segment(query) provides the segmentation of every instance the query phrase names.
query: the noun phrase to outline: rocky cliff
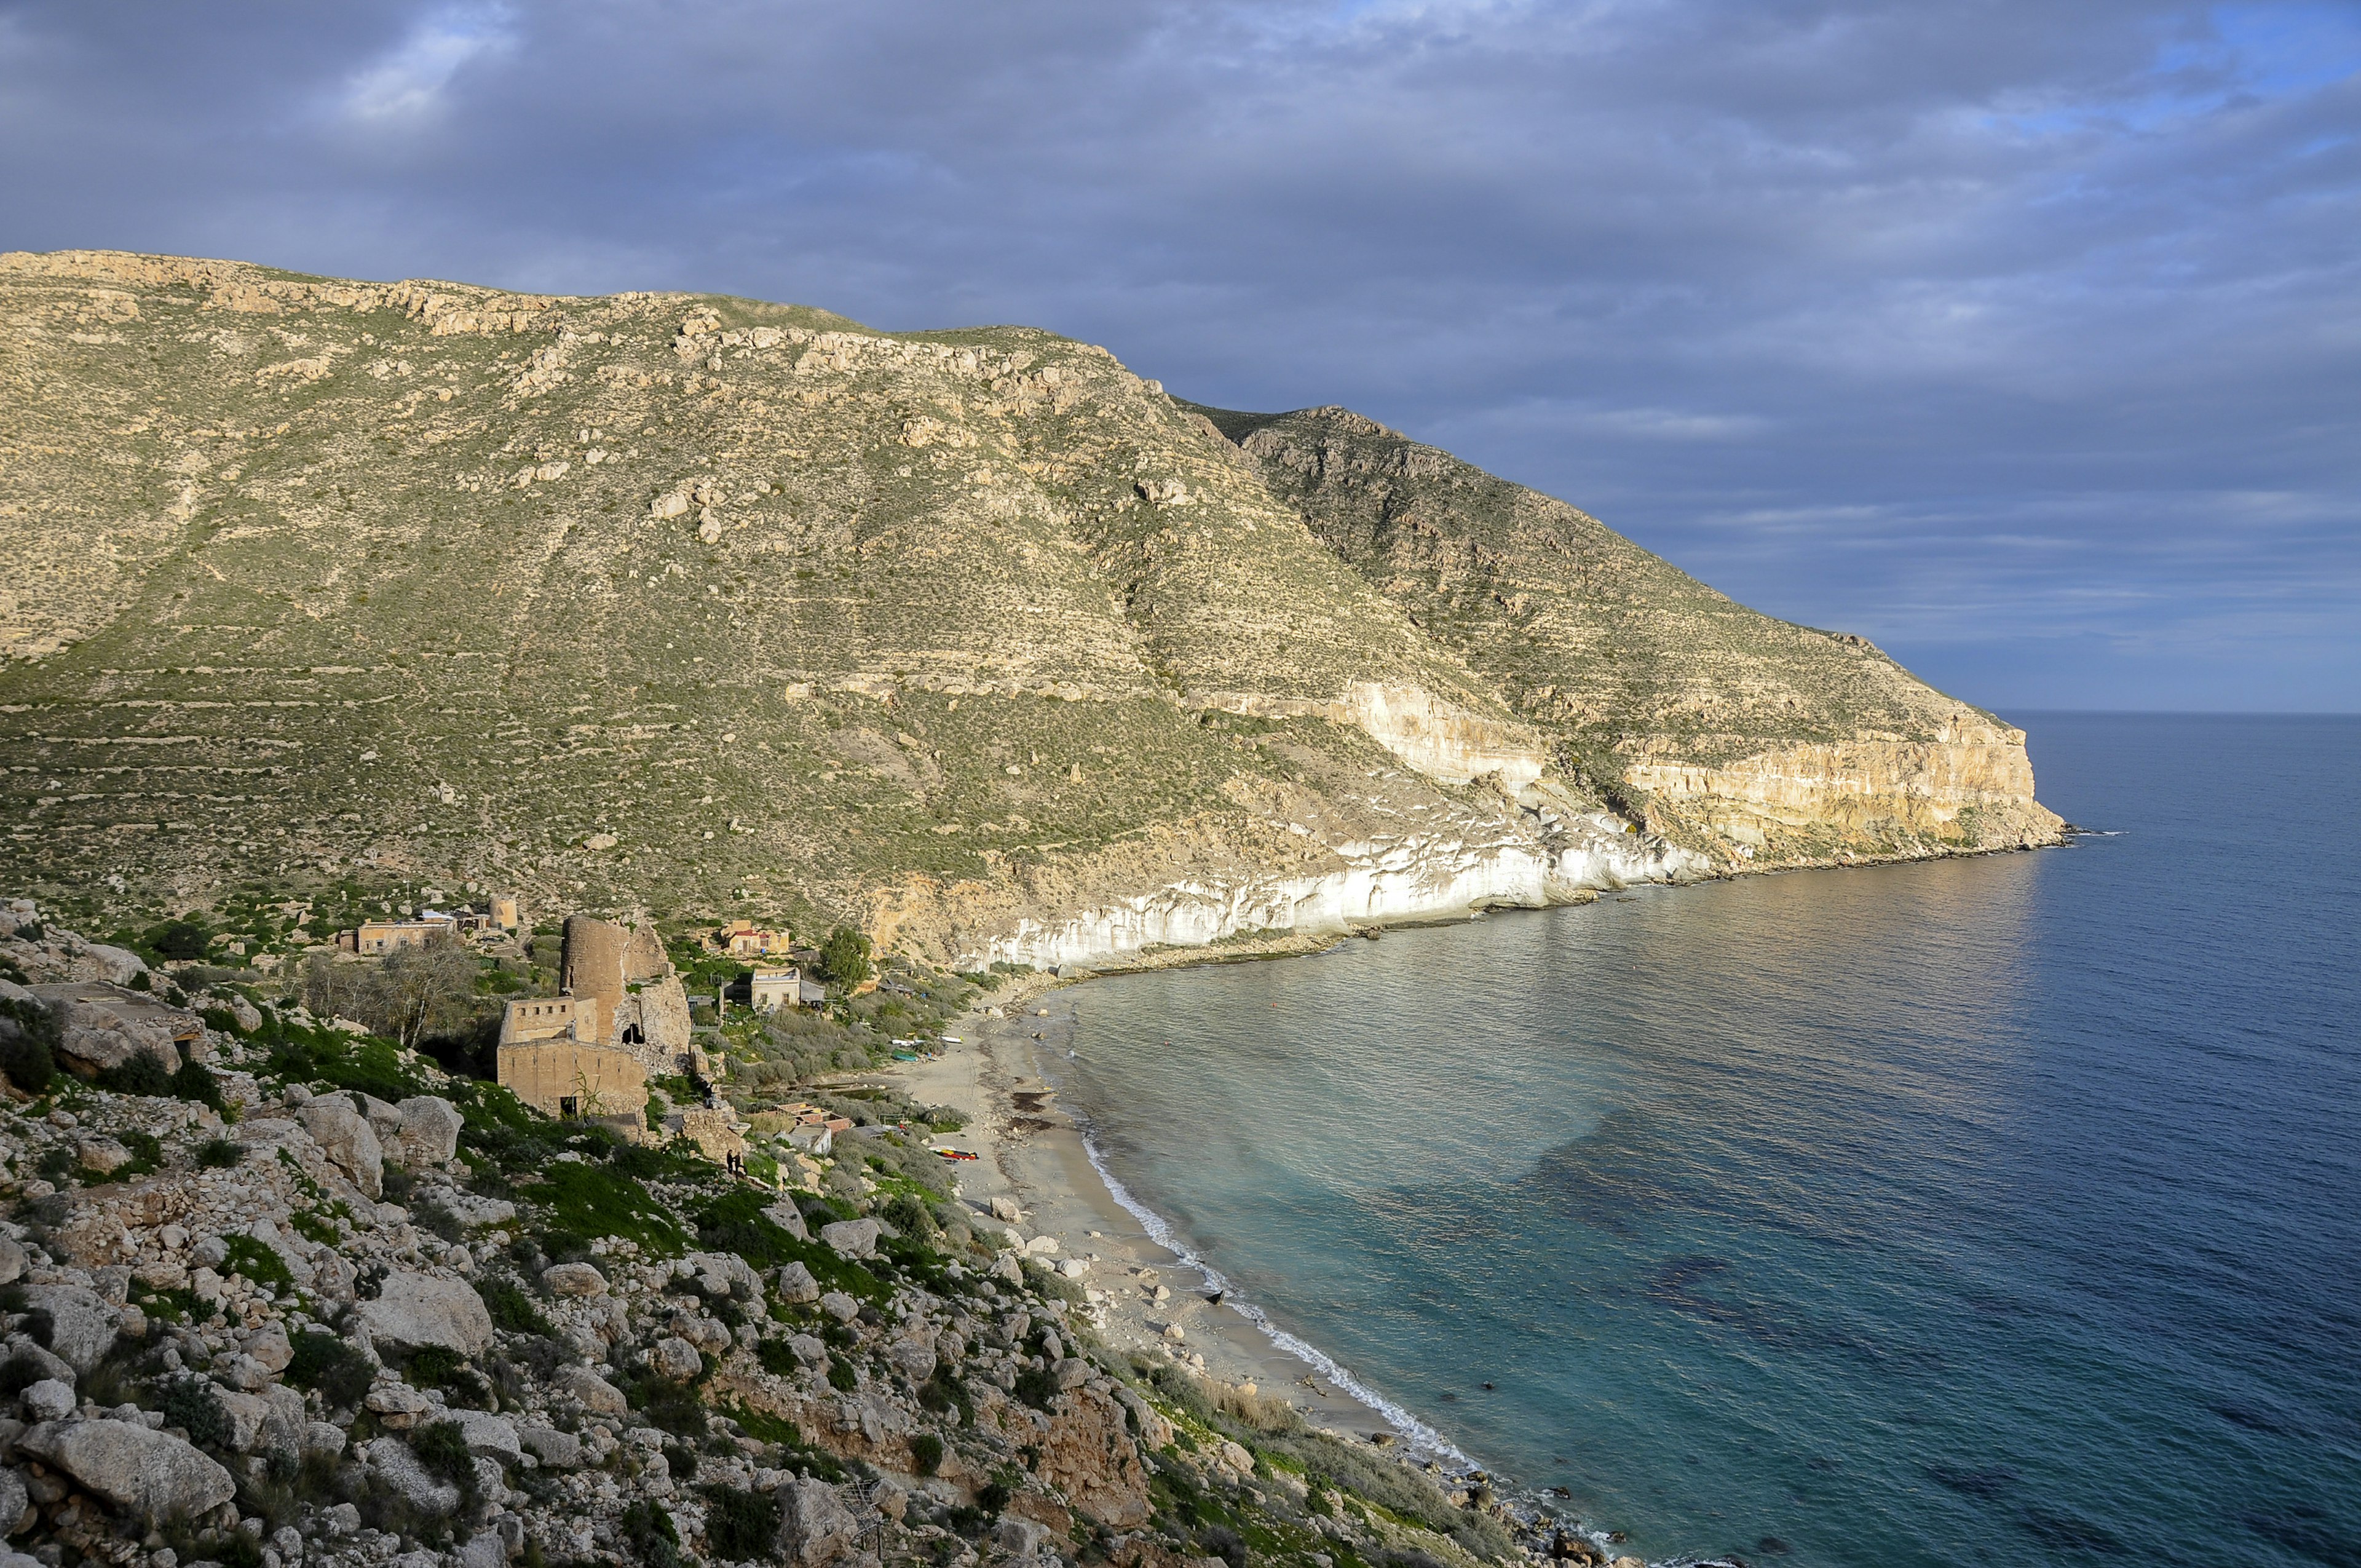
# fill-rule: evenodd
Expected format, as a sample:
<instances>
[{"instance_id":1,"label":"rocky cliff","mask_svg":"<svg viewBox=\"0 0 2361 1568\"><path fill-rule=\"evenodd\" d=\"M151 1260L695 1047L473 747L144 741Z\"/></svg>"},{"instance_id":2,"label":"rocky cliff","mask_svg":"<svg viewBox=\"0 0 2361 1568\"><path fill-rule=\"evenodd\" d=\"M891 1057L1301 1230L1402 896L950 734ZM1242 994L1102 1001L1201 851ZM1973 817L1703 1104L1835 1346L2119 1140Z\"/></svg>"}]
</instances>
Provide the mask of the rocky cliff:
<instances>
[{"instance_id":1,"label":"rocky cliff","mask_svg":"<svg viewBox=\"0 0 2361 1568\"><path fill-rule=\"evenodd\" d=\"M1590 885L1772 862L1995 847L2048 837L2014 730L1924 687L1866 644L1770 620L1732 604L1577 513L1334 410L1271 418L1197 411L1092 347L1021 328L886 334L811 310L697 295L540 298L426 281L372 285L172 258L67 252L0 259L0 803L11 817L0 872L67 905L199 905L247 884L500 885L568 908L861 919L932 959L1066 959L1273 927L1308 927L1576 895Z\"/></svg>"}]
</instances>

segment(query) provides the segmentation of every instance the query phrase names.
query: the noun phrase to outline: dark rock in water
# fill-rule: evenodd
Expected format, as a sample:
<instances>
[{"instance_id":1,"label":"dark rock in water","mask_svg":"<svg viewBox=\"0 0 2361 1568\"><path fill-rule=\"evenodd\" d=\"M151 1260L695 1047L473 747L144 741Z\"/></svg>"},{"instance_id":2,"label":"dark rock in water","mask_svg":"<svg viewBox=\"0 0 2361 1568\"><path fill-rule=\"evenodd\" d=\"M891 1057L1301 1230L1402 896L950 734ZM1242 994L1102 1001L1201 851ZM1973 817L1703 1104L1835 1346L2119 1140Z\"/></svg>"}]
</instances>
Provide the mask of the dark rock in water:
<instances>
[{"instance_id":1,"label":"dark rock in water","mask_svg":"<svg viewBox=\"0 0 2361 1568\"><path fill-rule=\"evenodd\" d=\"M1982 1497L1996 1496L2005 1491L2018 1480L2017 1473L2000 1467L1985 1470L1970 1470L1948 1465L1927 1465L1925 1470L1928 1477L1949 1489L1966 1495Z\"/></svg>"},{"instance_id":2,"label":"dark rock in water","mask_svg":"<svg viewBox=\"0 0 2361 1568\"><path fill-rule=\"evenodd\" d=\"M2126 1549L2122 1541L2104 1527L2074 1515L2059 1514L2029 1506L2017 1515L2017 1522L2047 1548L2058 1551L2075 1551L2111 1555L2123 1554Z\"/></svg>"},{"instance_id":3,"label":"dark rock in water","mask_svg":"<svg viewBox=\"0 0 2361 1568\"><path fill-rule=\"evenodd\" d=\"M2339 1536L2323 1508L2298 1504L2278 1513L2245 1513L2240 1522L2258 1535L2302 1556L2341 1568L2361 1565L2361 1540Z\"/></svg>"},{"instance_id":4,"label":"dark rock in water","mask_svg":"<svg viewBox=\"0 0 2361 1568\"><path fill-rule=\"evenodd\" d=\"M1784 1555L1788 1553L1792 1548L1781 1538L1767 1535L1758 1540L1755 1550L1765 1555Z\"/></svg>"}]
</instances>

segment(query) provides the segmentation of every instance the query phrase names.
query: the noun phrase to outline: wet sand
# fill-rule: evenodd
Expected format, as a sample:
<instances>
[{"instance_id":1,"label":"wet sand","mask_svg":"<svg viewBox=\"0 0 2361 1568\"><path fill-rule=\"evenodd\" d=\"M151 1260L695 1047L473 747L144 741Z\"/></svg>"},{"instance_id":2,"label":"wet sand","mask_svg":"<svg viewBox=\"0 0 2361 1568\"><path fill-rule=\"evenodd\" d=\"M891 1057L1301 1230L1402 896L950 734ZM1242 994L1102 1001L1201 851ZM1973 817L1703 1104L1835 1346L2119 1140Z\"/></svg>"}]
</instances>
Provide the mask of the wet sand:
<instances>
[{"instance_id":1,"label":"wet sand","mask_svg":"<svg viewBox=\"0 0 2361 1568\"><path fill-rule=\"evenodd\" d=\"M1208 1302L1203 1278L1155 1240L1115 1198L1091 1162L1079 1129L1047 1090L1039 1064L1070 1049L1075 1025L1072 1000L1064 991L1027 988L995 998L1007 1016L966 1015L946 1031L962 1040L937 1058L899 1065L880 1075L922 1103L953 1106L968 1119L966 1130L939 1141L979 1155L955 1168L959 1196L979 1228L1008 1230L1024 1239L1054 1237L1056 1259L1079 1258L1088 1266L1076 1283L1091 1293L1090 1317L1109 1349L1177 1360L1219 1383L1254 1386L1261 1397L1288 1398L1315 1426L1354 1438L1394 1431L1378 1411L1336 1387L1315 1366L1282 1348L1232 1305ZM1014 1200L1021 1216L1013 1225L991 1218L995 1198ZM1160 1284L1170 1294L1159 1302L1152 1292ZM1181 1332L1177 1342L1164 1332L1174 1325Z\"/></svg>"}]
</instances>

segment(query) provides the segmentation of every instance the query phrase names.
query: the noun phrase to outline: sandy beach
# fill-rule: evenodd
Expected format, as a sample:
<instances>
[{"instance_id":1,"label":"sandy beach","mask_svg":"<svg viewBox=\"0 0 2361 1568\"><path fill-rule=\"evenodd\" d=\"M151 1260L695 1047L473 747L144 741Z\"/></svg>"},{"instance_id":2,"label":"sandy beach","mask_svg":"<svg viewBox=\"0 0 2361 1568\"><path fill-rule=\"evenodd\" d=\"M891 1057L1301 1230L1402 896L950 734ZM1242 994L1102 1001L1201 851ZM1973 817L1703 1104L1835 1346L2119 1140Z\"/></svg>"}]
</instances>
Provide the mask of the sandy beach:
<instances>
[{"instance_id":1,"label":"sandy beach","mask_svg":"<svg viewBox=\"0 0 2361 1568\"><path fill-rule=\"evenodd\" d=\"M966 1130L944 1141L980 1157L957 1166L959 1198L989 1227L994 1199L1014 1200L1020 1218L1003 1226L1025 1240L1053 1238L1056 1259L1082 1259L1088 1266L1077 1282L1091 1293L1091 1317L1110 1349L1178 1359L1209 1377L1290 1400L1317 1427L1362 1439L1396 1431L1377 1410L1344 1391L1312 1363L1282 1348L1233 1304L1210 1302L1202 1277L1159 1243L1115 1199L1092 1163L1080 1129L1048 1090L1039 1068L1045 1057L1070 1049L1076 1021L1071 992L1061 987L1015 992L995 999L1005 1016L969 1014L947 1031L961 1040L936 1058L896 1066L881 1075L921 1102L956 1107L967 1119Z\"/></svg>"}]
</instances>

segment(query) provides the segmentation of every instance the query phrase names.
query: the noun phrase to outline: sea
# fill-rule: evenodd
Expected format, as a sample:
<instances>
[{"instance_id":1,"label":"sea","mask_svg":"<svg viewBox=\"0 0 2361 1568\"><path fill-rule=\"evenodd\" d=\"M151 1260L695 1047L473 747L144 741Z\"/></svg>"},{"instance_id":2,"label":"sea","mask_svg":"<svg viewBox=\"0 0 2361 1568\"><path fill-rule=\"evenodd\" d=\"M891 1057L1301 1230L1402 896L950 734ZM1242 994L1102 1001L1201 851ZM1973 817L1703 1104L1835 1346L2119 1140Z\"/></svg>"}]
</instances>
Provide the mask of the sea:
<instances>
[{"instance_id":1,"label":"sea","mask_svg":"<svg viewBox=\"0 0 2361 1568\"><path fill-rule=\"evenodd\" d=\"M2026 718L2042 799L2085 832L2059 850L1613 893L1593 905L1398 931L1307 958L1110 977L1058 995L1077 1012L1071 1055L1048 1064L1126 1194L1276 1331L1305 1342L1444 1462L1477 1465L1653 1563L1719 1561L1842 1567L2179 1561L2361 1566L2361 718L2039 714Z\"/></svg>"}]
</instances>

